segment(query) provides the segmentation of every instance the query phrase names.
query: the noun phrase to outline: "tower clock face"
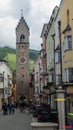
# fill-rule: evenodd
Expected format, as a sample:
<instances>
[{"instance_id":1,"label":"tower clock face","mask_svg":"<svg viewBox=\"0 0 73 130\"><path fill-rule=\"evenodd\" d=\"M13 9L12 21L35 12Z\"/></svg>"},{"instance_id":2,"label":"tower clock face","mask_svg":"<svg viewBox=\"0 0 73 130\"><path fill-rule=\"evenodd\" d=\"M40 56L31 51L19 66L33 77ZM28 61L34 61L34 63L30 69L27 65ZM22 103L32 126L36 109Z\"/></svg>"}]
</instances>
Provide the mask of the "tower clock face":
<instances>
[{"instance_id":1,"label":"tower clock face","mask_svg":"<svg viewBox=\"0 0 73 130\"><path fill-rule=\"evenodd\" d=\"M26 62L26 50L23 48L21 48L19 54L20 52L19 57L19 63L21 64L25 64Z\"/></svg>"}]
</instances>

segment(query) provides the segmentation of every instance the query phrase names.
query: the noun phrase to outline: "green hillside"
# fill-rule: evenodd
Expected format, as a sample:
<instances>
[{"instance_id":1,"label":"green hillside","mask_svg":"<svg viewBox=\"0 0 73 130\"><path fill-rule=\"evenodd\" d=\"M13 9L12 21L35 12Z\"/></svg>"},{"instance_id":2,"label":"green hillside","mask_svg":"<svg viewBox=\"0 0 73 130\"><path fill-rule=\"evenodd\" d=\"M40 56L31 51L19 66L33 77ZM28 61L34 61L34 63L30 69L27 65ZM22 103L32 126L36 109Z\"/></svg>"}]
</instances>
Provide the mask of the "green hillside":
<instances>
[{"instance_id":1,"label":"green hillside","mask_svg":"<svg viewBox=\"0 0 73 130\"><path fill-rule=\"evenodd\" d=\"M16 54L7 53L6 57L3 58L8 61L9 64L13 70L16 70Z\"/></svg>"},{"instance_id":2,"label":"green hillside","mask_svg":"<svg viewBox=\"0 0 73 130\"><path fill-rule=\"evenodd\" d=\"M9 47L0 47L0 60L7 60L9 64L13 71L16 70L16 50ZM36 59L39 52L39 51L31 49L29 51L29 69L31 74L33 68L34 62Z\"/></svg>"}]
</instances>

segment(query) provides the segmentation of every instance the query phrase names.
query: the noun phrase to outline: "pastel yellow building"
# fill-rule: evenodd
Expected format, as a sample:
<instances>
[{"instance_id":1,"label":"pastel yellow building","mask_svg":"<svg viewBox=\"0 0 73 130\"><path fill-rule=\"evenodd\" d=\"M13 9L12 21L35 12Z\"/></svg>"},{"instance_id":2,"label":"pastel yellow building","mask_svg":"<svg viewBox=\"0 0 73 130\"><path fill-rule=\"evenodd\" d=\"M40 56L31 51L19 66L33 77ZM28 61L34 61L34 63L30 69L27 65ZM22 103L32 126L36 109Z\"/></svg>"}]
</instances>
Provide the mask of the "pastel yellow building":
<instances>
[{"instance_id":1,"label":"pastel yellow building","mask_svg":"<svg viewBox=\"0 0 73 130\"><path fill-rule=\"evenodd\" d=\"M73 112L73 0L62 0L62 4L60 12L61 16L61 36L62 52L62 79L65 90L66 89L68 100L70 104L70 112Z\"/></svg>"},{"instance_id":2,"label":"pastel yellow building","mask_svg":"<svg viewBox=\"0 0 73 130\"><path fill-rule=\"evenodd\" d=\"M15 102L16 102L16 84L13 84L12 91L12 101Z\"/></svg>"}]
</instances>

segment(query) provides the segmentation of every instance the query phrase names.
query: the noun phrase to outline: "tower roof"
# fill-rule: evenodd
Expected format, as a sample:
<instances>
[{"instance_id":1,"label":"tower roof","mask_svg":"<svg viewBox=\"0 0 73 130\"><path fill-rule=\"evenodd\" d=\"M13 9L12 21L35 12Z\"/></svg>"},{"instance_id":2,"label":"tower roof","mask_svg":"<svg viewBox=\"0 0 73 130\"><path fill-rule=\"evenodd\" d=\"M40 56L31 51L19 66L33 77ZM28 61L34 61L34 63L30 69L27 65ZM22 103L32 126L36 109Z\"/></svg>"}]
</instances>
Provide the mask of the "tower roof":
<instances>
[{"instance_id":1,"label":"tower roof","mask_svg":"<svg viewBox=\"0 0 73 130\"><path fill-rule=\"evenodd\" d=\"M26 27L28 31L29 29L29 28L23 16L23 13L21 13L21 17L16 28L16 31L18 27L19 29L20 24L24 24Z\"/></svg>"}]
</instances>

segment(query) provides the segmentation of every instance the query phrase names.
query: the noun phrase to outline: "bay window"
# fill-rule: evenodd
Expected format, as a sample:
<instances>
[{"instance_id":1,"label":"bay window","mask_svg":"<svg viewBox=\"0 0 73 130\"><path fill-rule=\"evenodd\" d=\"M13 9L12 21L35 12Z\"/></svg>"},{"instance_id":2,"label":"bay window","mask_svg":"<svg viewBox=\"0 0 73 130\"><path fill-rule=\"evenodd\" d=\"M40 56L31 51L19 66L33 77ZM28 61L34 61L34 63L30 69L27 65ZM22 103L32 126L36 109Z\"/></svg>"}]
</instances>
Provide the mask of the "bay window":
<instances>
[{"instance_id":1,"label":"bay window","mask_svg":"<svg viewBox=\"0 0 73 130\"><path fill-rule=\"evenodd\" d=\"M73 82L73 68L66 68L64 72L64 81L67 82Z\"/></svg>"},{"instance_id":2,"label":"bay window","mask_svg":"<svg viewBox=\"0 0 73 130\"><path fill-rule=\"evenodd\" d=\"M64 39L64 51L66 51L72 49L72 36L70 34L69 36L65 36Z\"/></svg>"}]
</instances>

